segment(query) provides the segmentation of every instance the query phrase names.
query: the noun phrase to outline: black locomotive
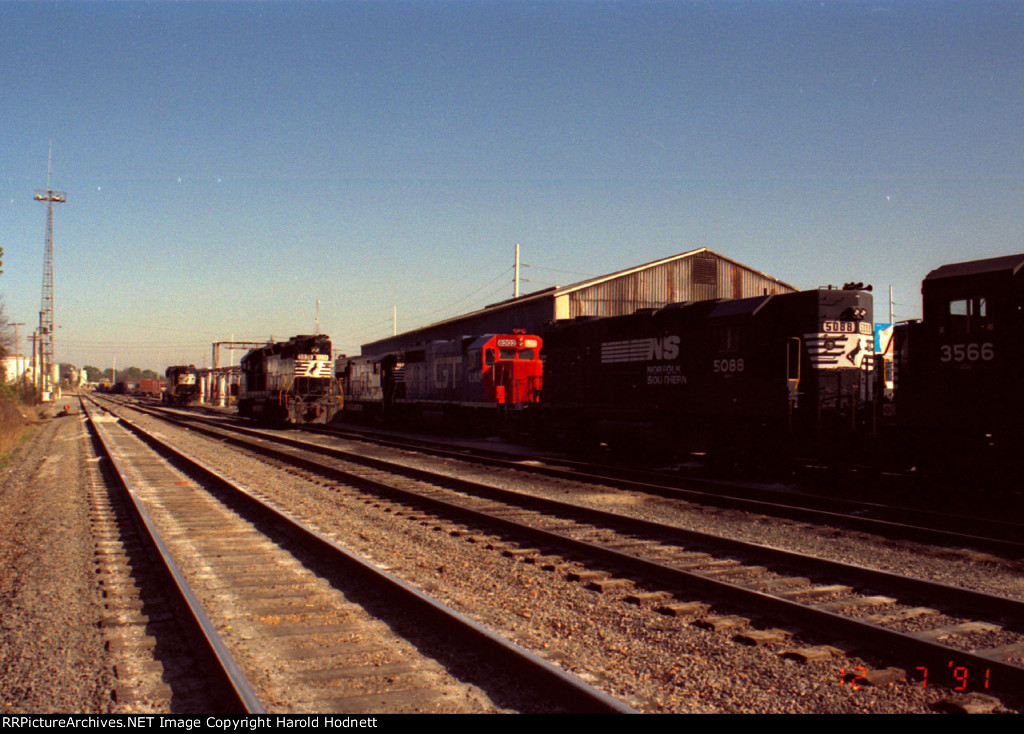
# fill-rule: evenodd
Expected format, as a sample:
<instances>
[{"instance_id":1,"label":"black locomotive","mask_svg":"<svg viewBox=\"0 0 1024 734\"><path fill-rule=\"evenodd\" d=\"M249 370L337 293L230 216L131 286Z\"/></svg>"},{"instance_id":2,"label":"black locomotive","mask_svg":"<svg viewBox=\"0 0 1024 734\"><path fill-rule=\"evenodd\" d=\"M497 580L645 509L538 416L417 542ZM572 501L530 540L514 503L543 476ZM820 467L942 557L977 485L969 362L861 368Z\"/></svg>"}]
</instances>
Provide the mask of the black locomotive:
<instances>
[{"instance_id":1,"label":"black locomotive","mask_svg":"<svg viewBox=\"0 0 1024 734\"><path fill-rule=\"evenodd\" d=\"M186 406L196 402L200 399L200 383L198 371L194 365L179 365L168 367L165 372L166 386L163 396L163 401L170 404Z\"/></svg>"},{"instance_id":2,"label":"black locomotive","mask_svg":"<svg viewBox=\"0 0 1024 734\"><path fill-rule=\"evenodd\" d=\"M238 411L241 416L272 423L327 423L342 407L341 391L333 375L331 340L327 335L299 335L286 342L274 343L249 352L241 360L242 376L238 401Z\"/></svg>"},{"instance_id":3,"label":"black locomotive","mask_svg":"<svg viewBox=\"0 0 1024 734\"><path fill-rule=\"evenodd\" d=\"M544 428L590 445L619 443L705 454L728 463L762 464L789 463L795 456L855 451L857 435L867 417L873 354L872 296L861 290L823 289L734 300L719 300L673 304L657 310L642 310L628 316L557 322L544 333L546 357L542 401Z\"/></svg>"},{"instance_id":4,"label":"black locomotive","mask_svg":"<svg viewBox=\"0 0 1024 734\"><path fill-rule=\"evenodd\" d=\"M1024 394L1020 388L1022 358L1024 354L1024 254L942 266L928 274L922 284L923 320L896 326L892 350L894 398L883 430L884 444L905 463L958 482L972 477L981 481L1011 481L1016 486L1024 460Z\"/></svg>"},{"instance_id":5,"label":"black locomotive","mask_svg":"<svg viewBox=\"0 0 1024 734\"><path fill-rule=\"evenodd\" d=\"M620 317L557 322L543 333L546 356L540 425L546 431L588 446L618 444L701 454L730 465L791 466L799 460L915 471L924 477L1014 489L1024 468L1024 398L1019 382L1024 349L1024 254L942 266L922 280L923 319L896 325L891 339L875 355L871 294L856 288L825 289L736 300L681 303Z\"/></svg>"}]
</instances>

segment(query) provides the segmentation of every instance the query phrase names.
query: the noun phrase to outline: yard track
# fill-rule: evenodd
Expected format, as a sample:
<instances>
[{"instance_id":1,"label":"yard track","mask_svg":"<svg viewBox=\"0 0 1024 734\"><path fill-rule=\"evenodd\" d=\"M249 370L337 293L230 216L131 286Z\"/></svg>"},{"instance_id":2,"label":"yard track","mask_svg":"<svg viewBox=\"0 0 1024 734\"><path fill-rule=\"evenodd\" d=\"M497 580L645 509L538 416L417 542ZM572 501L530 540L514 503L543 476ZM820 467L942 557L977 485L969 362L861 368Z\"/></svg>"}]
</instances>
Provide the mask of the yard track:
<instances>
[{"instance_id":1,"label":"yard track","mask_svg":"<svg viewBox=\"0 0 1024 734\"><path fill-rule=\"evenodd\" d=\"M1017 600L706 535L510 491L433 472L396 465L269 432L236 427L201 427L191 422L192 428L245 447L253 456L297 471L313 473L374 494L397 507L389 511L409 514L422 521L424 513L445 520L452 533L501 537L495 546L528 562L543 564L602 591L618 590L637 604L649 604L665 614L697 615L710 628L724 627L736 621L709 611L711 606L728 606L824 637L869 647L882 657L911 671L954 670L953 688L969 677L984 691L1012 692L1024 682L1024 605ZM823 645L793 646L793 655L817 655ZM777 630L755 630L752 640L786 637Z\"/></svg>"},{"instance_id":2,"label":"yard track","mask_svg":"<svg viewBox=\"0 0 1024 734\"><path fill-rule=\"evenodd\" d=\"M175 570L183 597L191 598L195 616L239 698L239 709L303 712L479 712L495 710L629 712L629 707L503 639L344 549L181 453L122 418L93 416L93 423L119 467L123 482L146 516L169 567ZM455 678L445 667L446 660L456 672Z\"/></svg>"}]
</instances>

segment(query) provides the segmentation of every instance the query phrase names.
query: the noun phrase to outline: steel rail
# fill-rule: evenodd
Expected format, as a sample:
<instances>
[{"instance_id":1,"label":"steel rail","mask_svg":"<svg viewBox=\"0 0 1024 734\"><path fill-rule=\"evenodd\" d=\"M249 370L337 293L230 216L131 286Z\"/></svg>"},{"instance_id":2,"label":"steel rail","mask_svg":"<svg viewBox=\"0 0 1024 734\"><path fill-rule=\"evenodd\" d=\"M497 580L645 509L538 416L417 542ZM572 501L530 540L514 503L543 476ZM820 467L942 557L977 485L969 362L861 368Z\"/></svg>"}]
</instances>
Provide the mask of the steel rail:
<instances>
[{"instance_id":1,"label":"steel rail","mask_svg":"<svg viewBox=\"0 0 1024 734\"><path fill-rule=\"evenodd\" d=\"M909 658L915 663L942 664L951 661L964 666L989 668L1014 685L1024 686L1024 667L987 655L958 650L949 646L737 585L641 558L631 554L567 537L558 533L532 527L491 514L349 473L326 464L265 446L250 447L255 450L368 489L416 503L431 505L444 511L548 545L569 549L660 582L704 594L775 617L791 620L834 636L849 635L857 639L866 639L875 647ZM892 590L905 596L908 589L940 600L940 606L947 606L951 597L965 607L981 604L987 613L1008 616L1019 625L1024 617L1024 603L971 590L805 556L765 546L719 538L630 518L629 523L662 535L676 533L689 539L728 546L734 550L798 566L812 563L818 570L855 576L861 583ZM550 500L532 497L460 479L409 468L390 466L387 470L425 480L459 486L465 491L484 488L490 493L523 502L606 521L610 518L620 524L626 522L621 516ZM325 448L305 443L304 449L318 451ZM304 443L282 437L284 443ZM249 443L228 436L231 441Z\"/></svg>"},{"instance_id":2,"label":"steel rail","mask_svg":"<svg viewBox=\"0 0 1024 734\"><path fill-rule=\"evenodd\" d=\"M349 571L379 585L387 585L389 590L441 628L473 640L474 649L487 651L505 666L534 681L543 681L548 691L553 691L578 713L638 713L635 709L564 671L535 654L518 646L467 617L434 599L393 575L373 565L314 530L306 526L288 513L264 502L220 473L129 420L121 417L121 421L137 435L151 445L171 454L189 469L231 492L233 497L252 510L270 517L289 534L316 552L329 553Z\"/></svg>"},{"instance_id":3,"label":"steel rail","mask_svg":"<svg viewBox=\"0 0 1024 734\"><path fill-rule=\"evenodd\" d=\"M456 450L429 445L425 447L370 434L372 442L400 449L420 451L442 457L568 480L603 484L656 496L745 511L785 517L810 522L825 523L923 542L959 543L1013 558L1024 558L1024 542L1018 540L1024 533L1024 525L983 518L969 518L973 523L991 534L983 535L949 528L964 525L965 517L923 509L884 505L841 498L801 494L801 505L778 500L779 492L750 485L740 485L721 480L689 477L679 483L663 483L634 478L639 472L606 467L603 472L595 472L594 467L560 458L552 460L557 466L503 455L499 452L477 449ZM312 433L368 441L356 432L313 426L300 426L302 430ZM748 496L724 493L739 489Z\"/></svg>"},{"instance_id":4,"label":"steel rail","mask_svg":"<svg viewBox=\"0 0 1024 734\"><path fill-rule=\"evenodd\" d=\"M464 451L405 443L371 434L373 442L399 449L421 451L442 457L580 482L599 483L656 496L816 523L822 523L925 543L966 546L998 554L1007 558L1024 558L1024 542L1016 540L1024 530L1020 525L981 519L976 521L1001 537L994 537L953 530L941 526L965 522L963 517L835 498L805 497L805 505L724 494L722 490L735 486L715 480L692 478L686 480L687 486L666 485L589 471L582 468L563 468L506 457L490 451ZM365 434L316 426L298 426L302 431L334 437L357 436L356 440L367 441ZM230 430L258 436L267 434L255 429L232 424ZM197 421L226 428L223 423L199 416L190 416L187 421ZM810 506L810 502L847 507L847 511ZM747 488L756 494L776 493L755 488ZM919 524L923 517L931 518L932 525ZM181 421L185 419L161 416L168 420ZM152 412L149 408L136 407L141 411ZM890 519L871 515L888 514Z\"/></svg>"},{"instance_id":5,"label":"steel rail","mask_svg":"<svg viewBox=\"0 0 1024 734\"><path fill-rule=\"evenodd\" d=\"M98 440L118 480L130 499L130 508L161 561L163 569L170 577L179 597L188 609L190 625L196 630L203 643L203 648L216 663L221 685L228 696L231 710L252 714L265 714L266 711L246 677L217 632L215 627L160 535L158 529L138 500L138 492L127 476L126 468L113 450L107 430L95 417L83 399L82 406L91 429Z\"/></svg>"},{"instance_id":6,"label":"steel rail","mask_svg":"<svg viewBox=\"0 0 1024 734\"><path fill-rule=\"evenodd\" d=\"M243 433L261 441L271 441L303 451L319 454L427 483L439 484L455 490L517 506L627 529L631 531L681 542L714 546L727 552L820 574L839 574L865 585L906 596L908 592L931 598L942 598L944 607L961 608L975 615L979 610L1011 619L1024 626L1024 602L960 587L789 551L771 546L723 537L532 495L528 495L457 477L350 453L343 450L310 443L285 436L271 435L243 427L231 426L226 430ZM289 462L300 462L310 470L321 472L379 491L401 492L405 491L312 459L263 445L256 445L212 429L195 428L195 430ZM418 499L423 496L412 491L406 497ZM452 504L452 508L467 509Z\"/></svg>"}]
</instances>

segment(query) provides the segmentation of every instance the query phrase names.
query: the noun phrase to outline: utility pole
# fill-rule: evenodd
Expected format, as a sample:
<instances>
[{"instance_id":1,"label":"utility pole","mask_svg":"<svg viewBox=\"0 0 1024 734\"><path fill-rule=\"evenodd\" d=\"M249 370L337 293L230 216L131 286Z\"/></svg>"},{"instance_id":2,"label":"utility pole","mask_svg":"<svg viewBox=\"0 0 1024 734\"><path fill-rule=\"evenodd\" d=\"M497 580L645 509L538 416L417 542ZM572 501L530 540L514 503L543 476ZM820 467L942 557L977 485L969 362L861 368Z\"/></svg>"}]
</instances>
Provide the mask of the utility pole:
<instances>
[{"instance_id":1,"label":"utility pole","mask_svg":"<svg viewBox=\"0 0 1024 734\"><path fill-rule=\"evenodd\" d=\"M518 299L519 295L520 265L520 247L519 243L515 243L514 277L514 298Z\"/></svg>"},{"instance_id":2,"label":"utility pole","mask_svg":"<svg viewBox=\"0 0 1024 734\"><path fill-rule=\"evenodd\" d=\"M40 382L40 376L38 370L37 352L38 330L35 330L30 337L32 344L32 369L33 387L37 390L39 390Z\"/></svg>"},{"instance_id":3,"label":"utility pole","mask_svg":"<svg viewBox=\"0 0 1024 734\"><path fill-rule=\"evenodd\" d=\"M48 158L47 190L35 192L34 200L47 203L47 216L44 255L44 262L42 292L42 302L39 319L40 353L40 390L46 400L48 397L47 392L50 382L49 374L54 357L53 333L54 329L53 256L53 205L66 202L66 193L52 190L50 184L52 157L52 141L50 141Z\"/></svg>"},{"instance_id":4,"label":"utility pole","mask_svg":"<svg viewBox=\"0 0 1024 734\"><path fill-rule=\"evenodd\" d=\"M9 324L14 327L15 331L14 351L15 363L15 370L18 371L18 383L21 384L24 379L25 365L23 365L23 355L20 355L20 344L19 331L18 327L25 325L25 322L13 322Z\"/></svg>"}]
</instances>

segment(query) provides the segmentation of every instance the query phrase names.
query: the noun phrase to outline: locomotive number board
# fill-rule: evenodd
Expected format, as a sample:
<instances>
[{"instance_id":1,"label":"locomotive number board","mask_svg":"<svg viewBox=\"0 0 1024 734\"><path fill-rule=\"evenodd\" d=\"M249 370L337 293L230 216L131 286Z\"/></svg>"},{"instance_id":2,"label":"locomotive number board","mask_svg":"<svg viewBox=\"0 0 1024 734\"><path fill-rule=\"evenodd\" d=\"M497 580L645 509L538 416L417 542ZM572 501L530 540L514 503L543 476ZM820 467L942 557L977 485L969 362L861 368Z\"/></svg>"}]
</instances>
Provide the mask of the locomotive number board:
<instances>
[{"instance_id":1,"label":"locomotive number board","mask_svg":"<svg viewBox=\"0 0 1024 734\"><path fill-rule=\"evenodd\" d=\"M822 329L824 333L836 333L840 334L853 333L857 333L857 326L856 322L848 321L824 321Z\"/></svg>"},{"instance_id":2,"label":"locomotive number board","mask_svg":"<svg viewBox=\"0 0 1024 734\"><path fill-rule=\"evenodd\" d=\"M300 377L327 378L331 377L331 364L329 355L321 355L301 354L296 356L295 365L295 376Z\"/></svg>"}]
</instances>

